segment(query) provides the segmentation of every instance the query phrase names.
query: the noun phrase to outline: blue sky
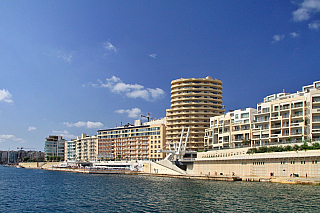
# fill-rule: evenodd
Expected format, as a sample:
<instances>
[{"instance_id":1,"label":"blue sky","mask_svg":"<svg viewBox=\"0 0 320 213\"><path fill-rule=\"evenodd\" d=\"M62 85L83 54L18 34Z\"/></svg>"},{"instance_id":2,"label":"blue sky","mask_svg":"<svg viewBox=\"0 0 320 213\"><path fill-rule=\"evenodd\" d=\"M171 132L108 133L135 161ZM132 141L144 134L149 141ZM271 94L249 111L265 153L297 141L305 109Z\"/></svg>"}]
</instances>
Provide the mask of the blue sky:
<instances>
[{"instance_id":1,"label":"blue sky","mask_svg":"<svg viewBox=\"0 0 320 213\"><path fill-rule=\"evenodd\" d=\"M63 135L67 140L85 133L93 136L98 129L111 128L122 123L131 123L142 114L150 113L153 118L165 118L165 110L170 107L170 83L173 79L211 76L223 81L223 100L226 110L253 107L267 95L280 92L297 92L303 86L320 79L320 0L290 1L258 1L254 0L222 1L120 1L29 1L0 1L0 150L15 150L19 147L32 148L43 151L45 138L53 134Z\"/></svg>"}]
</instances>

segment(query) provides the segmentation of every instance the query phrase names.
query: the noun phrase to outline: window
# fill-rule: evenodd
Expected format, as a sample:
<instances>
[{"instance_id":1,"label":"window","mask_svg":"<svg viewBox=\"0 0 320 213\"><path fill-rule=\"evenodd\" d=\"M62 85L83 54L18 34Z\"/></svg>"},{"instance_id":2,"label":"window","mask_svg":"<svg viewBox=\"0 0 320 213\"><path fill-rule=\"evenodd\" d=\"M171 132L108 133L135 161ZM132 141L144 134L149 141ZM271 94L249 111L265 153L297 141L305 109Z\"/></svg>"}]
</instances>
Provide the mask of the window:
<instances>
[{"instance_id":1,"label":"window","mask_svg":"<svg viewBox=\"0 0 320 213\"><path fill-rule=\"evenodd\" d=\"M249 113L243 113L242 115L241 113L241 118L249 118Z\"/></svg>"}]
</instances>

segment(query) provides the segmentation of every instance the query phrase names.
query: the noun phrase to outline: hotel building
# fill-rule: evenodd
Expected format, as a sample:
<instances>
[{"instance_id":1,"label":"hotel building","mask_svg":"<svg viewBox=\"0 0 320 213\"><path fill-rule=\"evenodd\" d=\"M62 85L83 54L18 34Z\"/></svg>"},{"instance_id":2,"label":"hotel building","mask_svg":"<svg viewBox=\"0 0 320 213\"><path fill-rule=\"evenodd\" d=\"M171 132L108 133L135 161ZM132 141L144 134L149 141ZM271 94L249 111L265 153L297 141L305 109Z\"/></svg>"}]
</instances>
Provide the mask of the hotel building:
<instances>
[{"instance_id":1,"label":"hotel building","mask_svg":"<svg viewBox=\"0 0 320 213\"><path fill-rule=\"evenodd\" d=\"M157 150L162 148L165 144L166 133L165 118L164 119L158 120L142 123L141 120L136 120L134 125L129 124L122 126L110 129L98 130L97 134L98 138L98 159L105 159L114 158L130 160L143 160L147 159L152 160L160 160L165 157L165 153L158 153Z\"/></svg>"},{"instance_id":2,"label":"hotel building","mask_svg":"<svg viewBox=\"0 0 320 213\"><path fill-rule=\"evenodd\" d=\"M205 130L210 126L210 117L223 114L224 111L222 103L222 82L209 76L205 78L191 78L187 79L183 78L171 81L171 109L166 109L167 125L166 137L167 143L178 143L180 138L178 136L181 132L183 127L190 127L189 139L186 150L195 151L204 149L204 143L203 139Z\"/></svg>"}]
</instances>

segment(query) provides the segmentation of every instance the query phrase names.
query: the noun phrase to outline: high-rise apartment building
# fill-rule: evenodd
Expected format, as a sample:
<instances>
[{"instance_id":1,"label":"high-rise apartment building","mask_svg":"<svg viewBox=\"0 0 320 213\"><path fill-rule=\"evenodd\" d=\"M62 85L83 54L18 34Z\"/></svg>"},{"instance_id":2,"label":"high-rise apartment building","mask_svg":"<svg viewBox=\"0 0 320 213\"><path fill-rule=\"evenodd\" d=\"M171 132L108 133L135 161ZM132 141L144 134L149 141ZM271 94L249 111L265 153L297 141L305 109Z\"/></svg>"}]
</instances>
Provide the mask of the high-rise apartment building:
<instances>
[{"instance_id":1,"label":"high-rise apartment building","mask_svg":"<svg viewBox=\"0 0 320 213\"><path fill-rule=\"evenodd\" d=\"M210 117L223 114L225 110L223 109L222 100L222 81L208 76L205 78L191 78L187 79L183 78L171 81L171 109L167 109L166 113L167 121L167 131L166 135L167 143L178 143L180 139L178 136L181 132L183 127L190 127L189 138L187 145L187 150L194 151L204 149L204 141L203 141L205 129L209 127L210 121Z\"/></svg>"},{"instance_id":2,"label":"high-rise apartment building","mask_svg":"<svg viewBox=\"0 0 320 213\"><path fill-rule=\"evenodd\" d=\"M54 136L50 135L47 139L46 137L45 146L45 157L46 159L51 156L53 157L55 156L60 157L63 161L65 154L65 142L66 140L61 136Z\"/></svg>"},{"instance_id":3,"label":"high-rise apartment building","mask_svg":"<svg viewBox=\"0 0 320 213\"><path fill-rule=\"evenodd\" d=\"M97 134L98 138L98 159L104 159L113 158L129 160L143 160L147 159L152 160L160 160L165 157L165 153L158 153L157 150L161 149L165 144L165 132L166 127L165 124L165 118L160 120L152 121L146 123L142 123L141 120L136 120L134 125L129 124L114 128L110 129L98 130Z\"/></svg>"}]
</instances>

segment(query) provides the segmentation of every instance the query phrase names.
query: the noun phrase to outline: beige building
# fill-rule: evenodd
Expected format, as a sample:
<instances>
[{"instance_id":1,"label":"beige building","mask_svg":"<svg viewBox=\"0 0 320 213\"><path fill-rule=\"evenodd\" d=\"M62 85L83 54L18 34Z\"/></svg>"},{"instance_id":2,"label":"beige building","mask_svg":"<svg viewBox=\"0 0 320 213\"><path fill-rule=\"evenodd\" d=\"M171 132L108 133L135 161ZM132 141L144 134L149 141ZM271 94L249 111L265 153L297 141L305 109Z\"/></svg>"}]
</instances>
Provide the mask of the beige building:
<instances>
[{"instance_id":1,"label":"beige building","mask_svg":"<svg viewBox=\"0 0 320 213\"><path fill-rule=\"evenodd\" d=\"M111 129L100 130L97 132L98 138L98 159L107 159L114 158L130 160L143 160L147 159L152 160L160 160L165 157L165 153L158 153L157 150L162 148L165 144L166 132L165 119L158 120L152 121L146 123L142 123L141 120L136 120L134 125L129 124Z\"/></svg>"},{"instance_id":2,"label":"beige building","mask_svg":"<svg viewBox=\"0 0 320 213\"><path fill-rule=\"evenodd\" d=\"M252 132L252 136L253 146L260 146L281 143L292 143L301 142L307 140L320 140L320 81L316 81L312 85L304 86L301 91L293 94L285 93L280 93L268 96L264 99L264 103L257 103L257 113L255 116Z\"/></svg>"},{"instance_id":3,"label":"beige building","mask_svg":"<svg viewBox=\"0 0 320 213\"><path fill-rule=\"evenodd\" d=\"M166 113L167 121L167 143L178 143L180 139L178 136L181 132L183 127L190 127L189 140L187 146L187 150L194 151L204 149L204 142L203 140L205 129L209 127L210 123L210 117L223 114L224 111L222 103L222 82L209 76L205 78L193 78L185 79L183 78L171 81L171 109L167 109Z\"/></svg>"},{"instance_id":4,"label":"beige building","mask_svg":"<svg viewBox=\"0 0 320 213\"><path fill-rule=\"evenodd\" d=\"M198 156L193 165L189 165L187 169L187 174L192 174L218 176L234 176L267 177L273 176L276 177L286 177L288 178L294 174L304 177L307 175L309 177L319 178L320 176L320 157L320 150L299 151L281 152L266 153L246 154L248 148L241 148L237 149L231 149L202 152L198 153Z\"/></svg>"},{"instance_id":5,"label":"beige building","mask_svg":"<svg viewBox=\"0 0 320 213\"><path fill-rule=\"evenodd\" d=\"M294 93L281 93L270 95L264 98L264 103L257 103L257 109L250 108L231 111L225 114L210 118L210 128L205 129L204 143L207 150L230 148L253 147L259 146L283 144L288 143L300 143L307 140L320 141L320 81L316 81L312 85L304 86L301 91Z\"/></svg>"},{"instance_id":6,"label":"beige building","mask_svg":"<svg viewBox=\"0 0 320 213\"><path fill-rule=\"evenodd\" d=\"M231 148L238 148L242 147L251 146L252 123L254 119L254 115L256 114L257 110L252 108L247 108L245 109L233 110L223 115L217 116L210 118L210 128L206 129L205 130L204 142L204 146L206 150L216 149Z\"/></svg>"}]
</instances>

